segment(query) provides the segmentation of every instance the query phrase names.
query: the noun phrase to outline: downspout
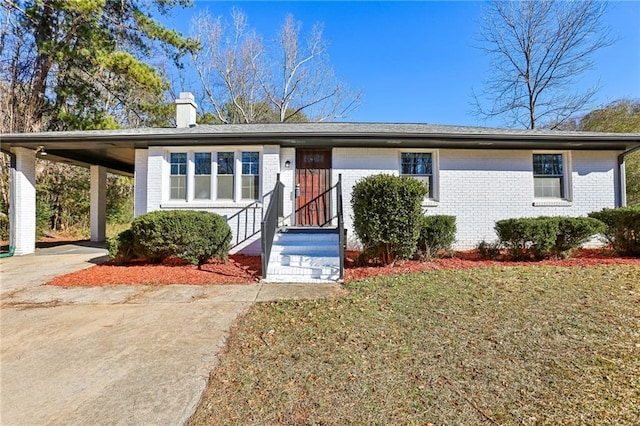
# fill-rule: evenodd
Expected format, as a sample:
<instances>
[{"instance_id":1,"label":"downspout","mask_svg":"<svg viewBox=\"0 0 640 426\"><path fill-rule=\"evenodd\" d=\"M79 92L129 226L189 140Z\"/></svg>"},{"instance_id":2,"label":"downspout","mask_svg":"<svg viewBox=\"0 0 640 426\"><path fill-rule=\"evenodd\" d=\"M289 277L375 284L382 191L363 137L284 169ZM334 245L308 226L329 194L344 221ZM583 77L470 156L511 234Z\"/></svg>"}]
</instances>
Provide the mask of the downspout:
<instances>
[{"instance_id":1,"label":"downspout","mask_svg":"<svg viewBox=\"0 0 640 426\"><path fill-rule=\"evenodd\" d=\"M640 150L640 145L623 152L618 156L619 176L619 183L618 187L619 195L619 207L626 207L626 182L625 159L626 156Z\"/></svg>"},{"instance_id":2,"label":"downspout","mask_svg":"<svg viewBox=\"0 0 640 426\"><path fill-rule=\"evenodd\" d=\"M11 245L9 246L9 250L8 252L0 253L0 258L10 257L14 255L15 251L15 247Z\"/></svg>"},{"instance_id":3,"label":"downspout","mask_svg":"<svg viewBox=\"0 0 640 426\"><path fill-rule=\"evenodd\" d=\"M15 246L11 244L15 241L14 234L14 216L12 212L15 201L15 196L14 192L10 186L9 214L9 229L10 233L9 240L9 248L8 252L4 253L0 253L0 258L10 257L14 255L15 251ZM10 183L15 182L15 175L16 159L15 155L9 151L2 151L9 155L10 161L10 172L9 181Z\"/></svg>"}]
</instances>

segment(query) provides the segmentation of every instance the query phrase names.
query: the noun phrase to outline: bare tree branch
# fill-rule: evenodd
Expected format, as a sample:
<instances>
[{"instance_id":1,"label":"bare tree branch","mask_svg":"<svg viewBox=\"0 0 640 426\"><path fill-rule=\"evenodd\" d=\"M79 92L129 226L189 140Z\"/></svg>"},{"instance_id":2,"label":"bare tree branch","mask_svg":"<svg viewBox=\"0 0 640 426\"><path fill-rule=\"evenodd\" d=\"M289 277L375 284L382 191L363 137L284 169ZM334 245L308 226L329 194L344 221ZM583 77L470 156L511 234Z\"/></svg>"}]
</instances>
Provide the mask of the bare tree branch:
<instances>
[{"instance_id":1,"label":"bare tree branch","mask_svg":"<svg viewBox=\"0 0 640 426\"><path fill-rule=\"evenodd\" d=\"M593 66L592 56L598 50L613 44L608 29L603 27L601 22L607 6L605 2L595 0L575 1L496 1L492 2L483 17L480 38L480 48L492 58L490 77L486 79L482 96L473 94L475 114L484 118L503 117L509 125L521 125L534 130L541 121L560 123L585 108L594 97L597 87L578 92L572 90L576 77Z\"/></svg>"},{"instance_id":2,"label":"bare tree branch","mask_svg":"<svg viewBox=\"0 0 640 426\"><path fill-rule=\"evenodd\" d=\"M231 24L205 13L195 18L192 24L193 35L204 46L200 52L193 52L192 57L209 106L213 108L218 119L224 123L253 122L320 121L343 118L359 104L361 94L352 92L336 79L329 61L326 44L323 38L321 25L315 25L303 41L301 37L302 25L291 15L287 16L276 38L265 45L264 40L249 28L246 14L234 9Z\"/></svg>"}]
</instances>

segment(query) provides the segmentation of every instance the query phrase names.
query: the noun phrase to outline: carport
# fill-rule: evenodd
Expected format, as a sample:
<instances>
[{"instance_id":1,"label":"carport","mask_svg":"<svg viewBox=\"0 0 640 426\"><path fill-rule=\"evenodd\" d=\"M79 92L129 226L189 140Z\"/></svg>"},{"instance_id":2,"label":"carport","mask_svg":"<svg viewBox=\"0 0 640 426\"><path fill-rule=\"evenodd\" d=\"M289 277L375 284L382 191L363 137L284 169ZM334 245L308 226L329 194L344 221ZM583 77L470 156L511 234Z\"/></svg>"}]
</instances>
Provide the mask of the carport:
<instances>
[{"instance_id":1,"label":"carport","mask_svg":"<svg viewBox=\"0 0 640 426\"><path fill-rule=\"evenodd\" d=\"M91 241L100 242L105 240L106 220L106 184L107 172L128 176L134 176L134 144L125 140L111 141L100 141L102 136L118 134L119 131L89 131L85 132L70 132L10 134L1 135L2 151L8 154L11 160L10 179L10 205L9 218L10 228L9 253L17 255L29 254L35 252L36 218L36 159L40 158L90 168L90 219Z\"/></svg>"},{"instance_id":2,"label":"carport","mask_svg":"<svg viewBox=\"0 0 640 426\"><path fill-rule=\"evenodd\" d=\"M92 242L100 242L105 240L106 228L106 178L108 172L132 177L136 180L134 198L146 199L146 169L135 172L136 157L145 158L149 141L154 140L156 144L173 144L184 139L192 140L192 135L184 133L185 129L193 127L190 123L195 123L197 107L190 93L181 93L181 97L175 101L176 107L176 128L149 128L106 130L28 133L0 134L1 149L11 157L10 187L10 235L9 250L11 254L22 255L35 252L36 217L36 157L90 168L90 229Z\"/></svg>"}]
</instances>

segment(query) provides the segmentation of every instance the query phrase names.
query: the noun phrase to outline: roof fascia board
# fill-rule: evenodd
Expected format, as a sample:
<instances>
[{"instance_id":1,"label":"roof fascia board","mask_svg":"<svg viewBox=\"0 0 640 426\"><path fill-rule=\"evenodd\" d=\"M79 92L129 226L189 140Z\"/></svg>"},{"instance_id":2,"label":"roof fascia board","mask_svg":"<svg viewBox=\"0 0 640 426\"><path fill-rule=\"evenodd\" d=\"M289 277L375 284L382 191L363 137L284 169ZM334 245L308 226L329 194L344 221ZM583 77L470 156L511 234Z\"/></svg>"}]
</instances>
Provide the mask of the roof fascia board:
<instances>
[{"instance_id":1,"label":"roof fascia board","mask_svg":"<svg viewBox=\"0 0 640 426\"><path fill-rule=\"evenodd\" d=\"M285 146L309 145L320 142L324 145L347 146L362 146L366 144L397 145L426 144L432 145L453 144L471 148L486 149L491 146L515 147L521 145L523 149L539 147L549 143L560 145L575 143L584 146L600 144L602 149L629 149L640 145L640 134L561 134L499 133L489 134L383 132L295 132L247 132L237 133L177 132L173 129L159 129L157 133L64 132L13 134L0 135L0 140L5 144L12 146L35 147L40 144L71 143L79 143L97 145L116 142L119 147L145 148L149 146L200 144L232 144L237 145L263 143L279 144Z\"/></svg>"}]
</instances>

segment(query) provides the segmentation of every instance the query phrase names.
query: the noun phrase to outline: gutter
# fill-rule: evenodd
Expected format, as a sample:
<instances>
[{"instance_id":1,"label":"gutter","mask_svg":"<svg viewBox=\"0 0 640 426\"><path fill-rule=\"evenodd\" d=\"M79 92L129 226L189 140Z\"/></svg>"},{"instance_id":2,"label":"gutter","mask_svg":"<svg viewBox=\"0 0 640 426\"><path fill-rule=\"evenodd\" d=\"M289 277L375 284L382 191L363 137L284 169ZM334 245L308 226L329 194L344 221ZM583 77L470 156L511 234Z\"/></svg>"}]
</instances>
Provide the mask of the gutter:
<instances>
[{"instance_id":1,"label":"gutter","mask_svg":"<svg viewBox=\"0 0 640 426\"><path fill-rule=\"evenodd\" d=\"M633 148L627 150L623 152L618 156L619 176L618 194L619 198L619 207L627 207L626 196L626 180L625 161L625 157L635 152L640 151L640 145Z\"/></svg>"}]
</instances>

